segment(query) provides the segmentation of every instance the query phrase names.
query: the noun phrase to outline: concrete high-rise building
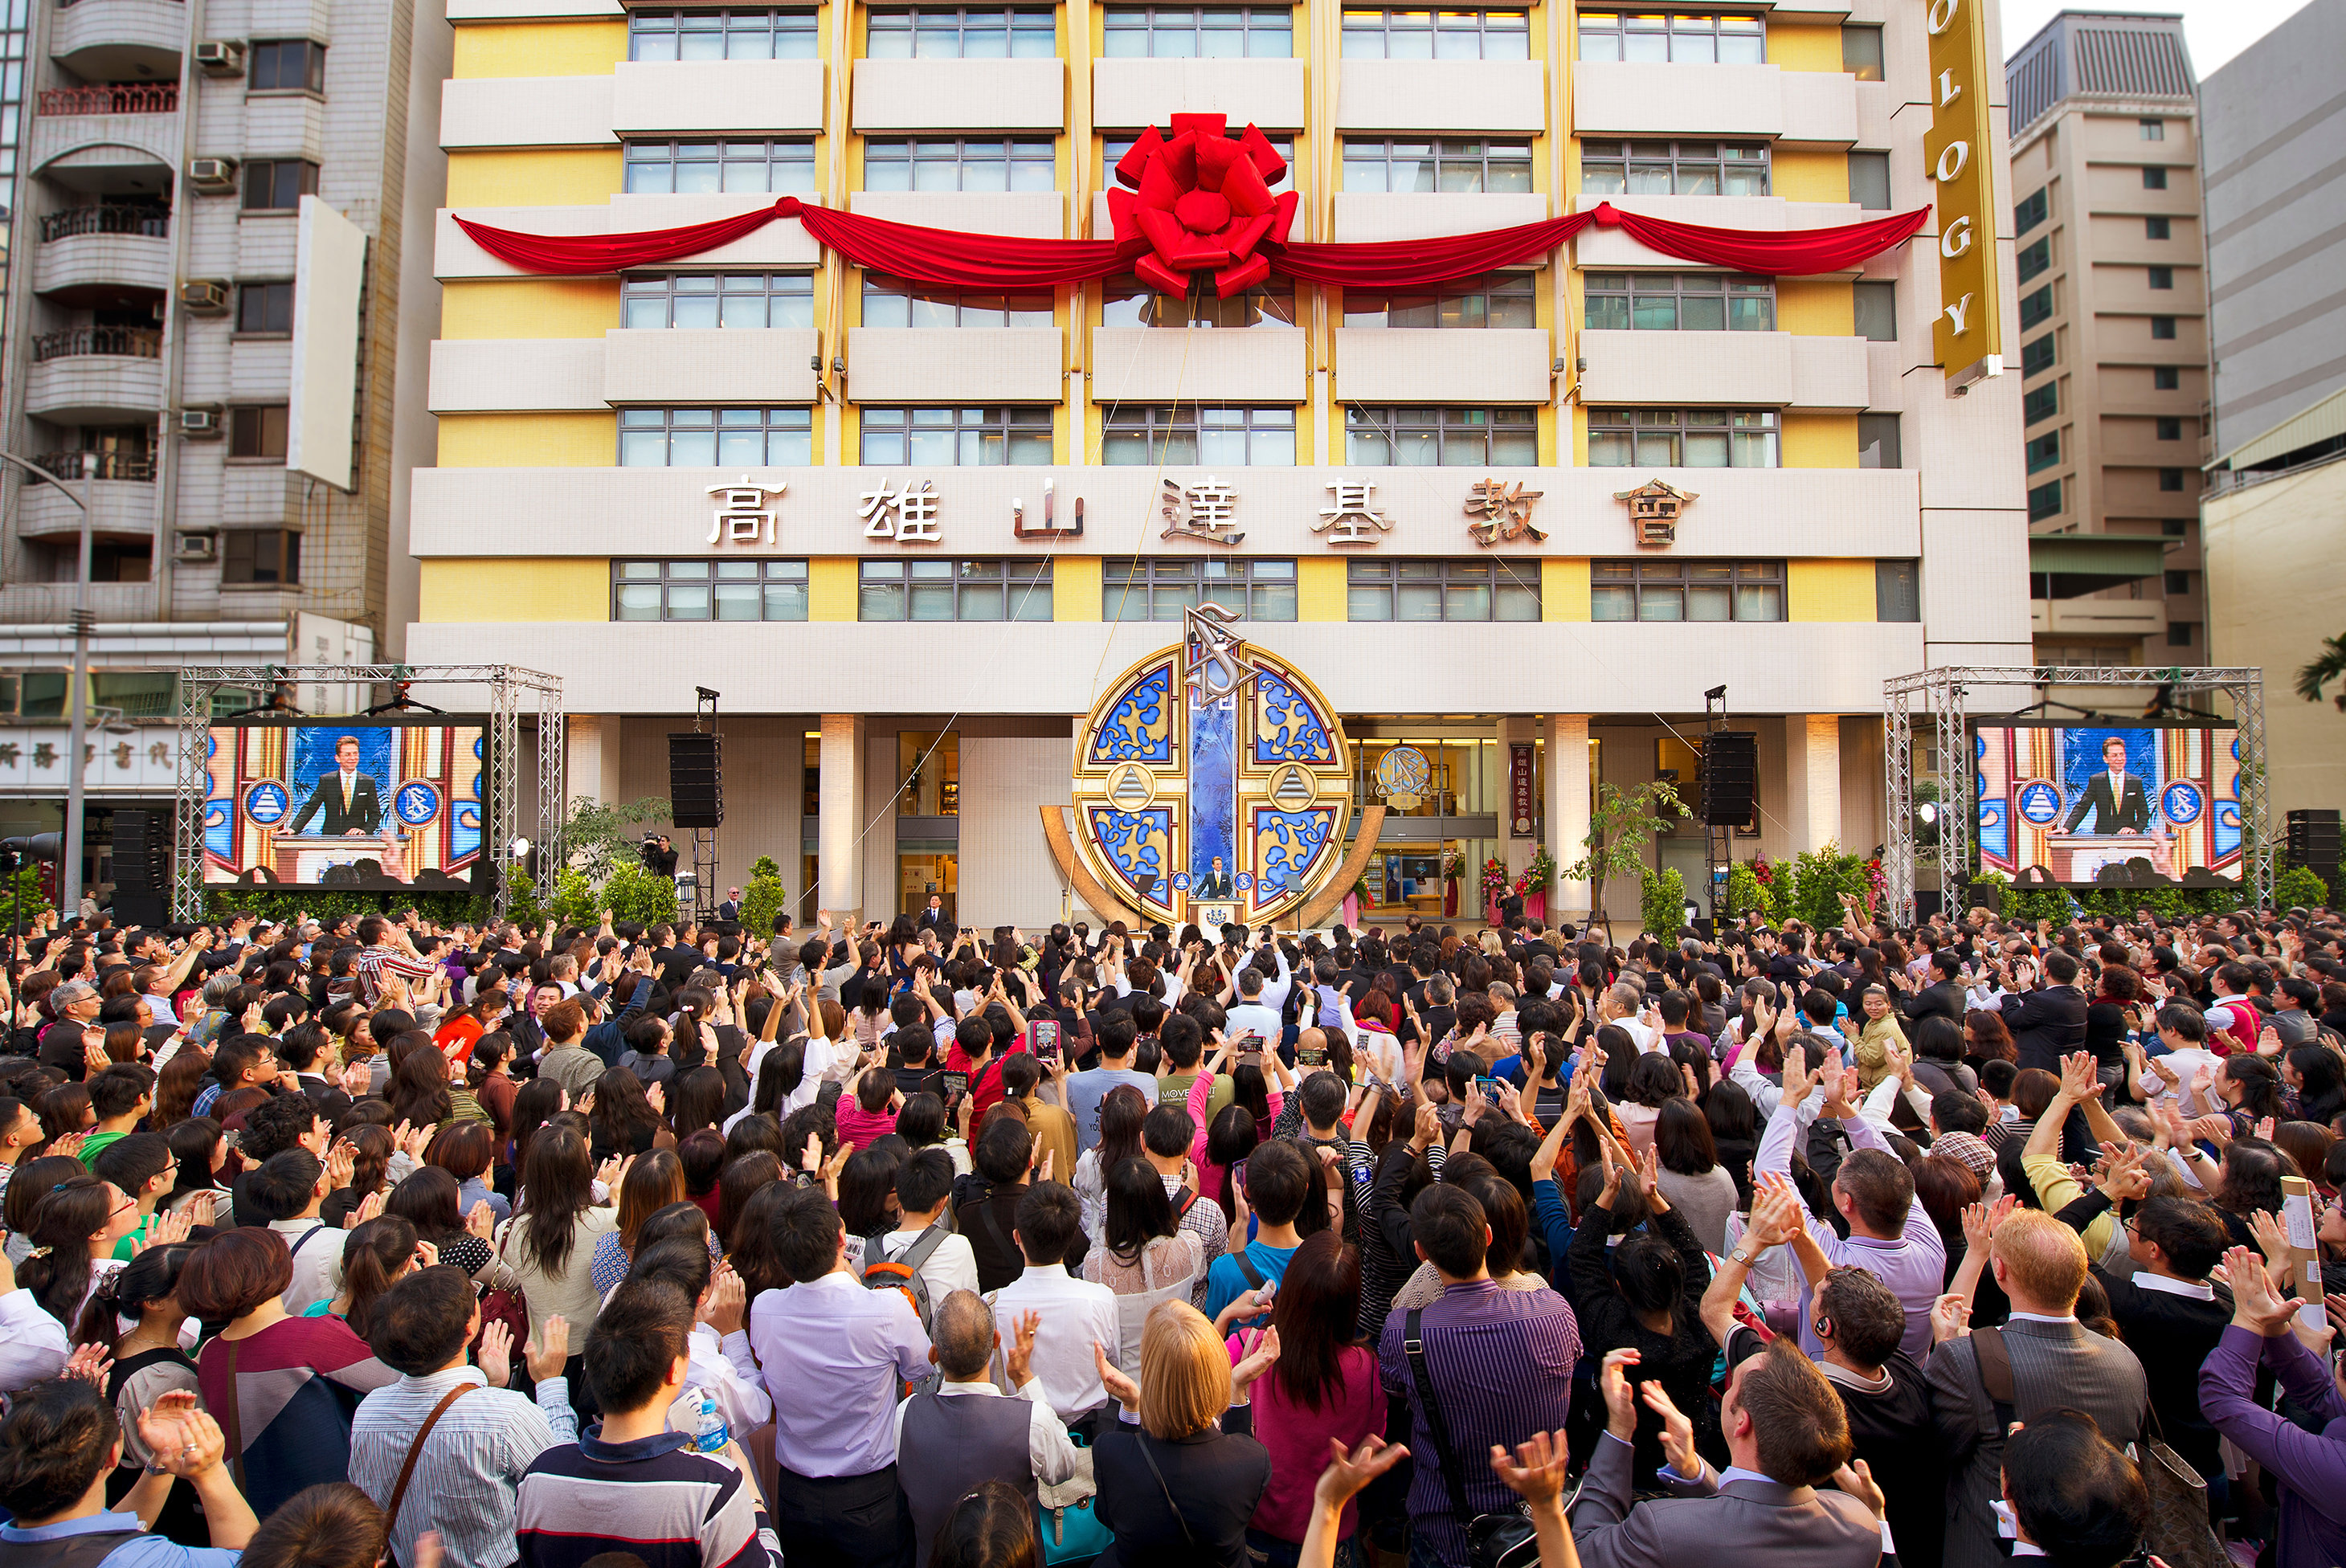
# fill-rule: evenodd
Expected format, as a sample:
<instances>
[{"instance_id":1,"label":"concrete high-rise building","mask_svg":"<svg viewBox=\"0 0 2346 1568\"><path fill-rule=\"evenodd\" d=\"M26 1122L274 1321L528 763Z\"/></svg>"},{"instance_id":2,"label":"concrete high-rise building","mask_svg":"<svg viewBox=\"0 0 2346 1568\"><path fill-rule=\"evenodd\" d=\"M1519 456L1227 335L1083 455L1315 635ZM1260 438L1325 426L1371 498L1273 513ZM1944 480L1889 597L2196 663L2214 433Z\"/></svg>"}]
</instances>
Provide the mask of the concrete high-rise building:
<instances>
[{"instance_id":1,"label":"concrete high-rise building","mask_svg":"<svg viewBox=\"0 0 2346 1568\"><path fill-rule=\"evenodd\" d=\"M721 690L726 767L719 883L772 854L795 904L882 913L943 900L973 924L1056 920L1065 906L1035 808L1067 797L1073 719L1204 597L1238 610L1241 633L1313 677L1355 740L1358 801L1397 747L1427 776L1382 830L1374 902L1441 911L1443 850L1474 867L1581 855L1594 783L1693 779L1706 687L1760 735L1760 823L1737 855L1882 841L1882 683L1930 664L2017 665L2029 659L2018 375L1979 379L1958 402L1934 360L1941 242L1927 236L1833 276L1754 278L1660 256L1617 229L1452 287L1389 294L1269 280L1231 300L1161 298L1130 278L1006 295L914 287L847 264L785 219L711 253L598 278L528 276L474 244L453 218L542 234L596 235L690 224L770 206L781 192L909 224L1052 239L1107 238L1112 170L1145 127L1194 111L1259 127L1287 160L1299 240L1403 241L1478 232L1611 203L1695 224L1768 230L1841 226L1934 201L1922 148L1935 101L1923 5L1811 1L1668 14L1552 0L1432 12L1377 5L1010 4L987 12L886 0L679 9L588 0L449 0L458 61L441 123L452 206L437 230L444 329L432 361L440 465L419 475L413 539L423 577L413 658L515 661L563 676L571 793L617 801L665 793L665 734L687 727L697 684ZM1934 158L2010 188L1993 53ZM1968 304L2011 344L2009 227L1992 213L1946 240L1993 263ZM1673 543L1639 546L1621 494L1658 479L1697 495ZM1521 485L1537 535L1474 535L1474 487ZM1657 851L1700 895L1703 834L1684 829ZM754 537L710 520L730 488L759 504ZM1081 537L1023 537L1055 494L1060 528L1085 505ZM892 501L926 487L921 536L897 532ZM1329 527L1341 504L1372 507L1377 531Z\"/></svg>"},{"instance_id":2,"label":"concrete high-rise building","mask_svg":"<svg viewBox=\"0 0 2346 1568\"><path fill-rule=\"evenodd\" d=\"M106 881L111 809L168 806L177 669L199 663L284 666L368 659L396 651L413 613L414 572L404 541L407 470L433 459L423 369L438 318L430 229L445 182L436 120L454 37L435 0L34 0L27 60L6 64L6 83L25 78L27 113L6 190L13 223L0 355L0 451L57 477L48 484L9 463L0 495L0 833L57 830L68 777L66 727L73 702L87 703L86 881ZM89 689L69 692L81 507L92 520ZM336 700L302 685L295 669L285 695L298 707ZM269 701L265 679L237 700Z\"/></svg>"},{"instance_id":3,"label":"concrete high-rise building","mask_svg":"<svg viewBox=\"0 0 2346 1568\"><path fill-rule=\"evenodd\" d=\"M2208 381L2207 295L2195 87L2179 16L2065 10L2010 58L2006 68L2013 139L2013 184L2035 644L2038 659L2055 664L2154 665L2206 663L2208 652L2197 517Z\"/></svg>"}]
</instances>

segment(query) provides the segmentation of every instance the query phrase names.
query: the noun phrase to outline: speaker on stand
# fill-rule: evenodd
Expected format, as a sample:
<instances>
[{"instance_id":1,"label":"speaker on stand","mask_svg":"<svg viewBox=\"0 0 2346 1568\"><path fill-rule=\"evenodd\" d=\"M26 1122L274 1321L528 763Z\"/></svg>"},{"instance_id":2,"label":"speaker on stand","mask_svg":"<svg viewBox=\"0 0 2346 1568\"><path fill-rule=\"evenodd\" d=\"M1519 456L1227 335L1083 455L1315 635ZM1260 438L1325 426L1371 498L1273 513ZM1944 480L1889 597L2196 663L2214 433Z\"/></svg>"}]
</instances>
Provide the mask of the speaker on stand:
<instances>
[{"instance_id":1,"label":"speaker on stand","mask_svg":"<svg viewBox=\"0 0 2346 1568\"><path fill-rule=\"evenodd\" d=\"M1713 930L1729 921L1724 901L1729 869L1732 860L1732 830L1750 824L1755 808L1758 744L1757 732L1727 728L1726 687L1723 684L1706 690L1706 728L1700 755L1701 803L1700 819L1705 830L1707 883L1701 903L1712 919Z\"/></svg>"},{"instance_id":2,"label":"speaker on stand","mask_svg":"<svg viewBox=\"0 0 2346 1568\"><path fill-rule=\"evenodd\" d=\"M2340 880L2341 857L2341 813L2334 809L2300 809L2286 812L2286 851L2289 863L2305 868L2320 877L2330 891L2330 904L2335 908L2342 899Z\"/></svg>"},{"instance_id":3,"label":"speaker on stand","mask_svg":"<svg viewBox=\"0 0 2346 1568\"><path fill-rule=\"evenodd\" d=\"M708 687L697 687L696 729L668 735L670 819L676 829L691 833L691 873L678 873L679 906L689 892L694 921L703 923L714 917L718 880L716 830L723 821L721 743L716 722L719 693Z\"/></svg>"},{"instance_id":4,"label":"speaker on stand","mask_svg":"<svg viewBox=\"0 0 2346 1568\"><path fill-rule=\"evenodd\" d=\"M117 922L123 926L160 926L168 920L172 819L167 814L142 809L117 809L112 812L112 866L115 887L113 911Z\"/></svg>"}]
</instances>

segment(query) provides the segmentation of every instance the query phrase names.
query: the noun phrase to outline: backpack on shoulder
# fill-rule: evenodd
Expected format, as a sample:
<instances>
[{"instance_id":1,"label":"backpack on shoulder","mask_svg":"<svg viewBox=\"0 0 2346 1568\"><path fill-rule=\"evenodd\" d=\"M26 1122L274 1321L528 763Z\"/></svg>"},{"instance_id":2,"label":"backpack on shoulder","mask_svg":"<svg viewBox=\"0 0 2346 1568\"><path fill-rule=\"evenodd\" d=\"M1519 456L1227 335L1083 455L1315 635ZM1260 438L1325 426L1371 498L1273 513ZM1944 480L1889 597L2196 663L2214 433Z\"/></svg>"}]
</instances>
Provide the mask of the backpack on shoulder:
<instances>
[{"instance_id":1,"label":"backpack on shoulder","mask_svg":"<svg viewBox=\"0 0 2346 1568\"><path fill-rule=\"evenodd\" d=\"M920 1269L950 1233L942 1223L930 1226L898 1258L887 1258L882 1236L870 1237L865 1243L862 1273L862 1283L868 1289L900 1289L913 1308L925 1332L932 1328L933 1306Z\"/></svg>"}]
</instances>

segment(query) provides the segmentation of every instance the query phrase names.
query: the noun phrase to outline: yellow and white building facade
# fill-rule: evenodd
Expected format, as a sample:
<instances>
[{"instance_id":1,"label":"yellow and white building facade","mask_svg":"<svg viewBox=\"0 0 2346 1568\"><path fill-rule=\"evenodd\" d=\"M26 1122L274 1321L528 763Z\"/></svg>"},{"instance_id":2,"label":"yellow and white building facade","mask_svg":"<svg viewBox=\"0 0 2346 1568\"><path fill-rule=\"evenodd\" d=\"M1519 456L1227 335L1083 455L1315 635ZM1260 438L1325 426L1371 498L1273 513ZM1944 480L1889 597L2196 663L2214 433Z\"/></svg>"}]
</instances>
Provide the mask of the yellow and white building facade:
<instances>
[{"instance_id":1,"label":"yellow and white building facade","mask_svg":"<svg viewBox=\"0 0 2346 1568\"><path fill-rule=\"evenodd\" d=\"M449 195L434 239L443 311L429 373L438 463L414 474L410 539L423 575L412 661L508 660L563 676L571 793L619 800L666 793L666 733L688 727L696 686L720 691L726 770L719 881L772 854L797 906L883 915L938 893L970 924L1081 916L1045 850L1036 806L1066 796L1073 730L1107 681L1178 634L1181 608L1209 599L1320 685L1355 743L1359 804L1380 799L1374 768L1397 745L1426 757L1429 788L1387 817L1374 868L1381 906L1437 911L1434 861L1576 858L1596 785L1674 777L1691 798L1706 687L1760 737L1760 823L1738 855L1882 840L1881 681L1930 664L2025 664L2030 642L2018 378L1992 376L1951 397L1933 359L1938 226L1853 272L1772 280L1674 260L1594 228L1537 264L1410 294L1270 281L1229 300L1158 299L1130 279L993 296L916 288L840 261L789 219L682 262L597 278L528 276L476 247L452 219L560 236L669 228L742 213L790 193L862 214L977 233L1104 239L1114 166L1143 127L1197 112L1259 127L1288 159L1297 240L1422 240L1615 205L1686 222L1755 230L1838 226L1933 203L1923 145L1934 108L1924 0L1808 0L1662 13L1567 0L1445 11L1352 5L935 4L868 0L711 8L580 0L447 0L456 62L440 108ZM1681 495L1667 543L1639 533L1625 496L1657 481ZM1999 73L1978 113L1995 189L2009 192ZM1698 888L1702 833L1683 828L1656 851ZM2010 292L2009 196L1985 243Z\"/></svg>"}]
</instances>

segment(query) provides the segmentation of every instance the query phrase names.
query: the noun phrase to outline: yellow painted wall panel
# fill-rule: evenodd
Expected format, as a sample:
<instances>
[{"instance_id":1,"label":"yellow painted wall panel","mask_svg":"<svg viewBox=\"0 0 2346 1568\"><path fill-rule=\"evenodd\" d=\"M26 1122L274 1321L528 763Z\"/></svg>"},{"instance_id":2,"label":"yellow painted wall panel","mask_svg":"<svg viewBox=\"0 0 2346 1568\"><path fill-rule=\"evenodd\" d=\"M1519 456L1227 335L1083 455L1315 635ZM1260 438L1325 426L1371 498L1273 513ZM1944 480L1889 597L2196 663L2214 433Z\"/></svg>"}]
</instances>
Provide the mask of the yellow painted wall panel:
<instances>
[{"instance_id":1,"label":"yellow painted wall panel","mask_svg":"<svg viewBox=\"0 0 2346 1568\"><path fill-rule=\"evenodd\" d=\"M1590 564L1586 558L1547 558L1541 560L1542 620L1553 622L1586 622L1591 619Z\"/></svg>"},{"instance_id":2,"label":"yellow painted wall panel","mask_svg":"<svg viewBox=\"0 0 2346 1568\"><path fill-rule=\"evenodd\" d=\"M1876 564L1870 558L1855 559L1793 559L1787 565L1787 619L1793 622L1851 623L1876 620Z\"/></svg>"},{"instance_id":3,"label":"yellow painted wall panel","mask_svg":"<svg viewBox=\"0 0 2346 1568\"><path fill-rule=\"evenodd\" d=\"M457 78L495 78L534 76L605 75L628 56L628 30L625 20L575 18L548 21L459 24L454 29L454 76Z\"/></svg>"},{"instance_id":4,"label":"yellow painted wall panel","mask_svg":"<svg viewBox=\"0 0 2346 1568\"><path fill-rule=\"evenodd\" d=\"M1851 282L1835 280L1779 280L1777 283L1777 330L1801 335L1848 336L1854 334L1853 287Z\"/></svg>"},{"instance_id":5,"label":"yellow painted wall panel","mask_svg":"<svg viewBox=\"0 0 2346 1568\"><path fill-rule=\"evenodd\" d=\"M598 339L621 324L620 285L616 280L574 279L532 279L510 280L456 280L443 284L442 339Z\"/></svg>"},{"instance_id":6,"label":"yellow painted wall panel","mask_svg":"<svg viewBox=\"0 0 2346 1568\"><path fill-rule=\"evenodd\" d=\"M444 467L610 467L616 463L616 414L589 412L444 414L438 418L438 465Z\"/></svg>"},{"instance_id":7,"label":"yellow painted wall panel","mask_svg":"<svg viewBox=\"0 0 2346 1568\"><path fill-rule=\"evenodd\" d=\"M1053 620L1062 622L1099 622L1103 616L1103 576L1101 557L1057 555L1054 557L1052 587Z\"/></svg>"},{"instance_id":8,"label":"yellow painted wall panel","mask_svg":"<svg viewBox=\"0 0 2346 1568\"><path fill-rule=\"evenodd\" d=\"M814 557L809 562L809 619L817 622L852 622L857 620L858 560L852 557Z\"/></svg>"},{"instance_id":9,"label":"yellow painted wall panel","mask_svg":"<svg viewBox=\"0 0 2346 1568\"><path fill-rule=\"evenodd\" d=\"M606 622L610 618L611 580L609 561L592 558L435 558L421 561L419 619L434 623L505 622Z\"/></svg>"},{"instance_id":10,"label":"yellow painted wall panel","mask_svg":"<svg viewBox=\"0 0 2346 1568\"><path fill-rule=\"evenodd\" d=\"M1319 556L1298 559L1298 617L1303 622L1342 622L1348 620L1347 563L1341 556Z\"/></svg>"},{"instance_id":11,"label":"yellow painted wall panel","mask_svg":"<svg viewBox=\"0 0 2346 1568\"><path fill-rule=\"evenodd\" d=\"M1773 153L1770 178L1771 194L1795 202L1847 203L1851 199L1848 153L1839 150L1777 148Z\"/></svg>"},{"instance_id":12,"label":"yellow painted wall panel","mask_svg":"<svg viewBox=\"0 0 2346 1568\"><path fill-rule=\"evenodd\" d=\"M1771 18L1767 25L1767 60L1789 70L1840 73L1844 69L1840 26L1836 24L1807 25L1788 24Z\"/></svg>"},{"instance_id":13,"label":"yellow painted wall panel","mask_svg":"<svg viewBox=\"0 0 2346 1568\"><path fill-rule=\"evenodd\" d=\"M461 149L448 153L447 206L457 209L476 206L597 205L621 190L623 176L621 150L617 148Z\"/></svg>"},{"instance_id":14,"label":"yellow painted wall panel","mask_svg":"<svg viewBox=\"0 0 2346 1568\"><path fill-rule=\"evenodd\" d=\"M1786 411L1781 415L1781 465L1785 468L1853 468L1859 465L1858 416L1851 414Z\"/></svg>"}]
</instances>

